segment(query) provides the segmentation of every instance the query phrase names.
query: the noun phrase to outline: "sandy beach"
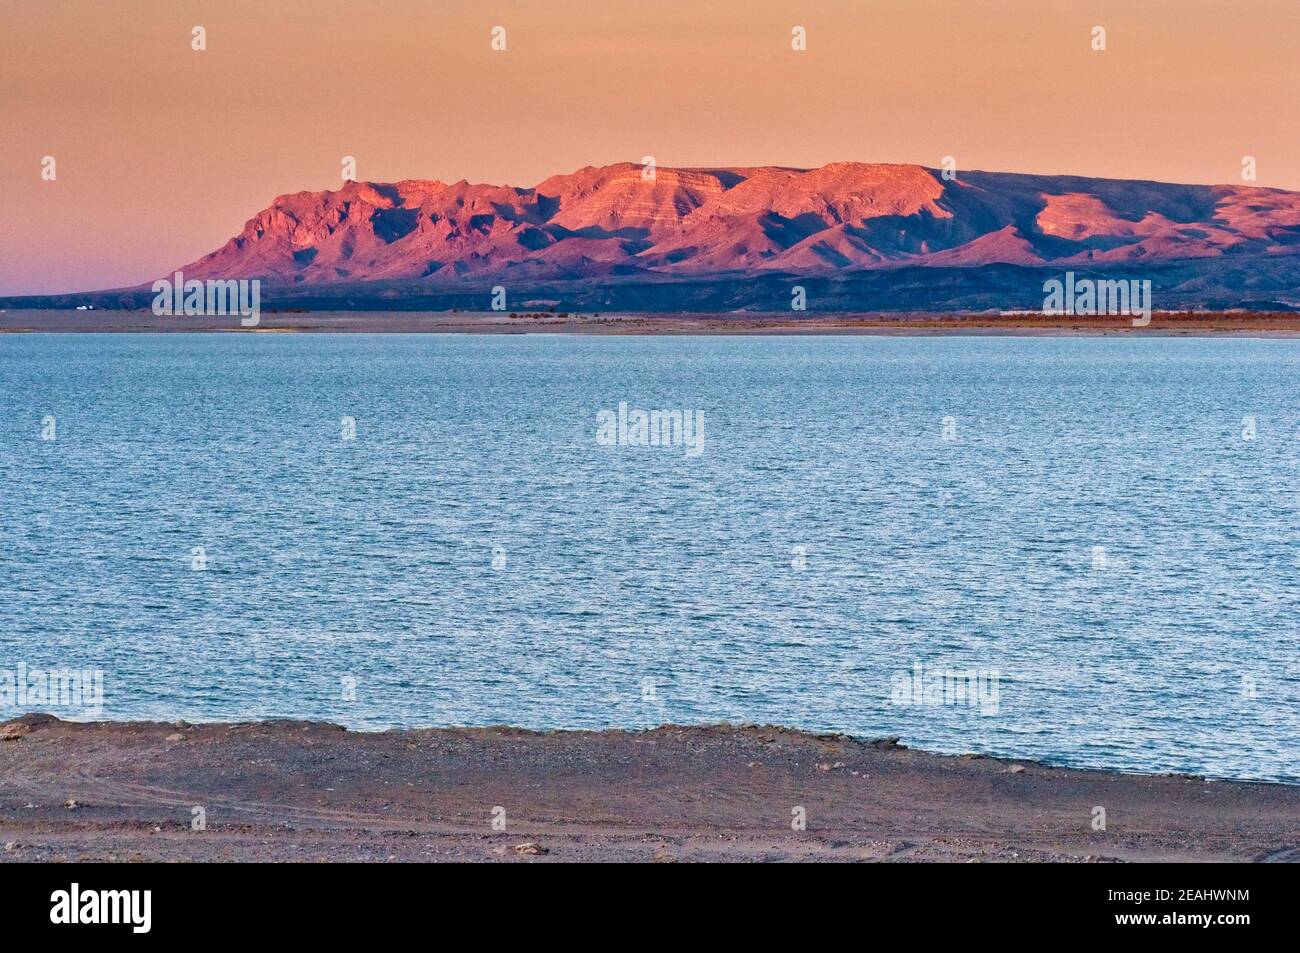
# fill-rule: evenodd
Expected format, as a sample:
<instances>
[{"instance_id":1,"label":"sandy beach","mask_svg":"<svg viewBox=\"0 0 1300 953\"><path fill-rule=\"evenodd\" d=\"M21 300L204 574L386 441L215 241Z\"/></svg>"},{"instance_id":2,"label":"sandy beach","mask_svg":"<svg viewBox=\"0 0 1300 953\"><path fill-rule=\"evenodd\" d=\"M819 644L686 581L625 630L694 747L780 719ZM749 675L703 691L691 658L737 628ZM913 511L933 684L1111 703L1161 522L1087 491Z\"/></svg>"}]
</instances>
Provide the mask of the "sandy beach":
<instances>
[{"instance_id":1,"label":"sandy beach","mask_svg":"<svg viewBox=\"0 0 1300 953\"><path fill-rule=\"evenodd\" d=\"M906 749L891 739L867 741L766 727L664 727L646 732L531 732L507 728L441 729L356 733L328 724L284 721L240 724L70 723L39 714L0 724L0 861L647 861L972 861L977 862L1300 861L1300 787L1075 770L976 756L942 756ZM1105 809L1105 830L1094 830L1098 807Z\"/></svg>"},{"instance_id":2,"label":"sandy beach","mask_svg":"<svg viewBox=\"0 0 1300 953\"><path fill-rule=\"evenodd\" d=\"M0 333L65 332L378 333L483 333L488 334L555 333L607 335L805 335L810 334L893 335L1189 335L1300 336L1300 314L1247 312L1155 313L1147 326L1134 328L1130 316L1048 316L1032 313L1000 314L891 314L683 313L663 314L535 312L301 311L263 312L256 327L242 327L238 316L218 315L185 317L157 316L149 311L111 310L11 310L0 312Z\"/></svg>"}]
</instances>

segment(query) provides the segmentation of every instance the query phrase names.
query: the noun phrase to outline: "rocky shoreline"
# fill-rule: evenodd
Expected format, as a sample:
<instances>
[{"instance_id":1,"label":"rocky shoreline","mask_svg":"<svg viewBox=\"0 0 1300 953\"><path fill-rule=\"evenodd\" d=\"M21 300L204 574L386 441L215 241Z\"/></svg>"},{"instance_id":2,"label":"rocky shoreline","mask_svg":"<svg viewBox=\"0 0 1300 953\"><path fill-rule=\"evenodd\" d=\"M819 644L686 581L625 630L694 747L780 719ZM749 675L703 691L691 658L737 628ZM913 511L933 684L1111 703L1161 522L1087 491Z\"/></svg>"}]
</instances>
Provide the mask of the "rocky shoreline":
<instances>
[{"instance_id":1,"label":"rocky shoreline","mask_svg":"<svg viewBox=\"0 0 1300 953\"><path fill-rule=\"evenodd\" d=\"M533 732L501 727L354 733L330 724L283 721L231 724L64 722L47 715L28 715L0 726L0 861L925 861L1300 861L1300 786L1084 771L978 756L943 756L908 749L893 739L871 741L758 726L662 727L651 731Z\"/></svg>"}]
</instances>

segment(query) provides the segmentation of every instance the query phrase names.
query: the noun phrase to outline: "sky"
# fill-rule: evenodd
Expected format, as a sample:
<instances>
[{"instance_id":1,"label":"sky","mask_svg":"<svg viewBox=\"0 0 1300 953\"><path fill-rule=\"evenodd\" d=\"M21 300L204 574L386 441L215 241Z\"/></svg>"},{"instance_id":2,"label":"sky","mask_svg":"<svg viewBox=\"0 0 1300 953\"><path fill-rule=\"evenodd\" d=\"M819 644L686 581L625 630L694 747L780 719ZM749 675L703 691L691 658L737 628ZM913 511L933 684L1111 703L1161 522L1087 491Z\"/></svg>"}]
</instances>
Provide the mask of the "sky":
<instances>
[{"instance_id":1,"label":"sky","mask_svg":"<svg viewBox=\"0 0 1300 953\"><path fill-rule=\"evenodd\" d=\"M1242 157L1255 157L1258 185L1300 190L1300 3L1295 0L617 0L207 0L0 0L0 294L50 293L130 286L153 280L223 244L278 194L340 187L343 156L353 156L360 180L440 179L530 186L553 174L652 155L659 166L816 165L836 161L912 162L937 167L950 154L959 168L1241 184ZM806 50L791 49L793 27L806 28ZM505 27L505 51L491 49L494 26ZM1106 28L1106 50L1092 49L1095 26ZM204 27L206 50L192 49L193 27ZM45 156L55 158L53 182L41 178Z\"/></svg>"}]
</instances>

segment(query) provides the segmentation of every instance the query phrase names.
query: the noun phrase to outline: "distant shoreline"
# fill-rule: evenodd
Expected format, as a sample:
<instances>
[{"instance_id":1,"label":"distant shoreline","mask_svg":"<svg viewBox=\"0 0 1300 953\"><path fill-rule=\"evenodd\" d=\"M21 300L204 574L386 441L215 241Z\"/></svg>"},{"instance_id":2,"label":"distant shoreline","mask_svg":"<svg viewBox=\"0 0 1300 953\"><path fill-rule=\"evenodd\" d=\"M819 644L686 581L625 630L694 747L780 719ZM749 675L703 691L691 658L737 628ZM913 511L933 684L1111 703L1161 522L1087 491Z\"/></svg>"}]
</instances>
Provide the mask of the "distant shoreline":
<instances>
[{"instance_id":1,"label":"distant shoreline","mask_svg":"<svg viewBox=\"0 0 1300 953\"><path fill-rule=\"evenodd\" d=\"M531 731L501 727L354 732L320 722L275 721L231 724L64 722L47 715L27 715L0 726L0 862L80 860L210 861L357 860L462 860L1195 861L1292 861L1300 859L1300 786L1058 768L1031 761L915 752L888 738L872 741L765 726L665 726L648 731Z\"/></svg>"},{"instance_id":2,"label":"distant shoreline","mask_svg":"<svg viewBox=\"0 0 1300 953\"><path fill-rule=\"evenodd\" d=\"M814 314L795 316L783 313L683 313L679 314L508 312L421 312L293 311L263 312L257 327L242 328L238 316L169 317L128 310L21 310L0 311L0 333L381 333L646 335L865 335L898 336L960 335L979 336L1215 336L1300 337L1300 313L1208 312L1154 314L1149 326L1135 328L1128 316L1045 316L1034 314Z\"/></svg>"}]
</instances>

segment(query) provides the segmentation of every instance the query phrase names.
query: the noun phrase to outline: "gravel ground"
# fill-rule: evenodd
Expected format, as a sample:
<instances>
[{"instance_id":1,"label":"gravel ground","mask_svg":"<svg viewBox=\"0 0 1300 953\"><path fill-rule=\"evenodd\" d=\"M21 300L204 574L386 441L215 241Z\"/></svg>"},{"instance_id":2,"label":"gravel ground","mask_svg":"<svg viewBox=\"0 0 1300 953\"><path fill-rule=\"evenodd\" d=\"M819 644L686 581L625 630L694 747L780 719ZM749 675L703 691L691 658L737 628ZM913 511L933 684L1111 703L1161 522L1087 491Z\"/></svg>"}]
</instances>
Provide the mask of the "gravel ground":
<instances>
[{"instance_id":1,"label":"gravel ground","mask_svg":"<svg viewBox=\"0 0 1300 953\"><path fill-rule=\"evenodd\" d=\"M329 724L282 721L240 724L72 723L30 714L0 726L0 861L577 861L1275 861L1300 859L1300 787L1073 770L974 756L942 756L900 748L889 739L865 741L758 726L663 727L647 732L530 732L507 728L442 729L356 733ZM1096 808L1105 808L1105 830L1094 830Z\"/></svg>"}]
</instances>

